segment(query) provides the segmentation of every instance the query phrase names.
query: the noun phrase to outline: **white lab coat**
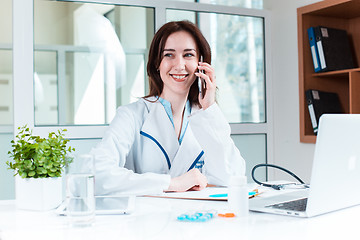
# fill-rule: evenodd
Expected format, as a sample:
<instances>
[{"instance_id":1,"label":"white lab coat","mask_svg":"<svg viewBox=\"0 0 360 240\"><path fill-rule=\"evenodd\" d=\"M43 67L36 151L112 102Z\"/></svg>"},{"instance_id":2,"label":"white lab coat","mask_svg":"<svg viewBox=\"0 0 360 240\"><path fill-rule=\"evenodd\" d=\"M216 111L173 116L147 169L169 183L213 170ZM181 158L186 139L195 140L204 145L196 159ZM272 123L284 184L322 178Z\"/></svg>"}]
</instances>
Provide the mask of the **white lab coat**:
<instances>
[{"instance_id":1,"label":"white lab coat","mask_svg":"<svg viewBox=\"0 0 360 240\"><path fill-rule=\"evenodd\" d=\"M135 194L154 194L159 193L168 188L171 178L184 174L198 163L205 163L200 170L207 178L209 184L222 185L226 187L230 174L245 175L245 162L230 136L230 127L216 103L205 110L192 106L192 111L189 117L189 123L180 146L172 124L162 104L153 97L147 100L141 99L134 103L119 107L116 115L105 134L102 140L91 152L95 157L95 164L96 170L95 183L97 195L118 193Z\"/></svg>"}]
</instances>

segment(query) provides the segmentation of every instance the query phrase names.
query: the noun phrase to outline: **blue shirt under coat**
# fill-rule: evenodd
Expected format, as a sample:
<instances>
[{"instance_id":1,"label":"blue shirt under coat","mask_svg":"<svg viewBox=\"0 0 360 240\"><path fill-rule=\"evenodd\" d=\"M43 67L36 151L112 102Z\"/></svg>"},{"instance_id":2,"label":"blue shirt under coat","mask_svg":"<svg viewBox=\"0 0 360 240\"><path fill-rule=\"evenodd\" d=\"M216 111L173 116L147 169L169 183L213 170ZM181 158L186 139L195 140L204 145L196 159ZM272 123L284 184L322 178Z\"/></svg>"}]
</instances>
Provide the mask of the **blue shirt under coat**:
<instances>
[{"instance_id":1,"label":"blue shirt under coat","mask_svg":"<svg viewBox=\"0 0 360 240\"><path fill-rule=\"evenodd\" d=\"M191 112L191 106L189 100L187 100L183 117L181 130L179 140L178 140L180 145L181 144L187 128L189 120L188 121L188 116L190 116ZM159 96L159 101L163 106L170 120L174 127L173 115L170 102L160 97Z\"/></svg>"}]
</instances>

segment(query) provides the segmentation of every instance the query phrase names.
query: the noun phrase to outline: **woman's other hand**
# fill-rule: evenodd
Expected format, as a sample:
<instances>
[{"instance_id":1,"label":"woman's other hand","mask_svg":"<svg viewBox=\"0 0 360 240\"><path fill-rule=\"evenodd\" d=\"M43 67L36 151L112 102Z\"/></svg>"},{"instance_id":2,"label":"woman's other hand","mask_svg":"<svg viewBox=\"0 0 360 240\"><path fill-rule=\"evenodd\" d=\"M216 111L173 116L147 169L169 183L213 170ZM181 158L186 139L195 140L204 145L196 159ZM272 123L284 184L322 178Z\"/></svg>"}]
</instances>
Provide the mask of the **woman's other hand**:
<instances>
[{"instance_id":1,"label":"woman's other hand","mask_svg":"<svg viewBox=\"0 0 360 240\"><path fill-rule=\"evenodd\" d=\"M207 179L198 169L194 168L182 175L171 179L170 185L169 187L166 191L184 192L189 190L193 190L198 191L204 189L207 185Z\"/></svg>"},{"instance_id":2,"label":"woman's other hand","mask_svg":"<svg viewBox=\"0 0 360 240\"><path fill-rule=\"evenodd\" d=\"M199 62L199 67L198 65L199 72L196 72L195 75L205 81L206 85L205 95L203 97L200 93L199 96L199 101L201 105L204 110L211 106L215 101L216 89L216 80L215 71L213 67L209 64L205 62ZM201 70L202 71L204 72L202 74Z\"/></svg>"}]
</instances>

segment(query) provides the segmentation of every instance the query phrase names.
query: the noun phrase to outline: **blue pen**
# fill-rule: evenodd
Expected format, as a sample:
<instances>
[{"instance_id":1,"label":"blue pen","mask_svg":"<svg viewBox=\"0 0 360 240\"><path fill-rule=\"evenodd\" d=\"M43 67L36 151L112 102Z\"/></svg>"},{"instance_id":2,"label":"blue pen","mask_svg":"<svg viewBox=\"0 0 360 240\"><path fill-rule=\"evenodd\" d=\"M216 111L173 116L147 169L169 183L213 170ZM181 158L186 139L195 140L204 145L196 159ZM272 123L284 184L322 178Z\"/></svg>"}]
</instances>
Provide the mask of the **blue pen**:
<instances>
[{"instance_id":1,"label":"blue pen","mask_svg":"<svg viewBox=\"0 0 360 240\"><path fill-rule=\"evenodd\" d=\"M213 198L220 197L228 197L228 194L211 194L213 195L209 195L209 197L215 197ZM251 196L257 194L257 192L255 191L251 191L250 193L249 191L249 196Z\"/></svg>"},{"instance_id":2,"label":"blue pen","mask_svg":"<svg viewBox=\"0 0 360 240\"><path fill-rule=\"evenodd\" d=\"M209 195L209 197L216 197L214 198L221 197L228 197L228 194L211 194L213 195Z\"/></svg>"},{"instance_id":3,"label":"blue pen","mask_svg":"<svg viewBox=\"0 0 360 240\"><path fill-rule=\"evenodd\" d=\"M249 196L252 196L257 194L259 192L254 191L250 191L252 192L249 192Z\"/></svg>"}]
</instances>

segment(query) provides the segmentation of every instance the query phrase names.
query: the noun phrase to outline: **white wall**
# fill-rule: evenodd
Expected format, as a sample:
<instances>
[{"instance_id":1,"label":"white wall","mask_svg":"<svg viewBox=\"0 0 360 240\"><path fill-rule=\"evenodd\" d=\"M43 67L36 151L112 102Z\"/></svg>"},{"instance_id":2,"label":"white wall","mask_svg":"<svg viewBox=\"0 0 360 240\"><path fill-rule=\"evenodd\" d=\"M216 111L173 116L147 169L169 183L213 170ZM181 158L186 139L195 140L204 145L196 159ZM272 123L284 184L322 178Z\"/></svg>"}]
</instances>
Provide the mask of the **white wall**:
<instances>
[{"instance_id":1,"label":"white wall","mask_svg":"<svg viewBox=\"0 0 360 240\"><path fill-rule=\"evenodd\" d=\"M72 28L73 24L72 13L73 10L68 8L69 4L59 2L55 4L51 1L35 0L34 5L34 38L35 44L63 44L65 45L73 43L73 32Z\"/></svg>"},{"instance_id":2,"label":"white wall","mask_svg":"<svg viewBox=\"0 0 360 240\"><path fill-rule=\"evenodd\" d=\"M0 34L0 43L12 43L12 21L8 21L12 19L12 10L11 12L12 6L12 0L1 0L0 14L1 18L0 19L3 21L0 21L0 31L3 33L7 33L5 34Z\"/></svg>"},{"instance_id":3,"label":"white wall","mask_svg":"<svg viewBox=\"0 0 360 240\"><path fill-rule=\"evenodd\" d=\"M297 8L306 5L320 1L318 0L264 0L264 7L271 11L271 50L272 54L271 59L273 90L274 142L274 163L291 170L303 180L309 182L311 175L312 162L314 151L314 144L310 144L300 143L299 132L299 110L298 65L297 28ZM270 173L270 179L294 179L276 170L272 176Z\"/></svg>"}]
</instances>

